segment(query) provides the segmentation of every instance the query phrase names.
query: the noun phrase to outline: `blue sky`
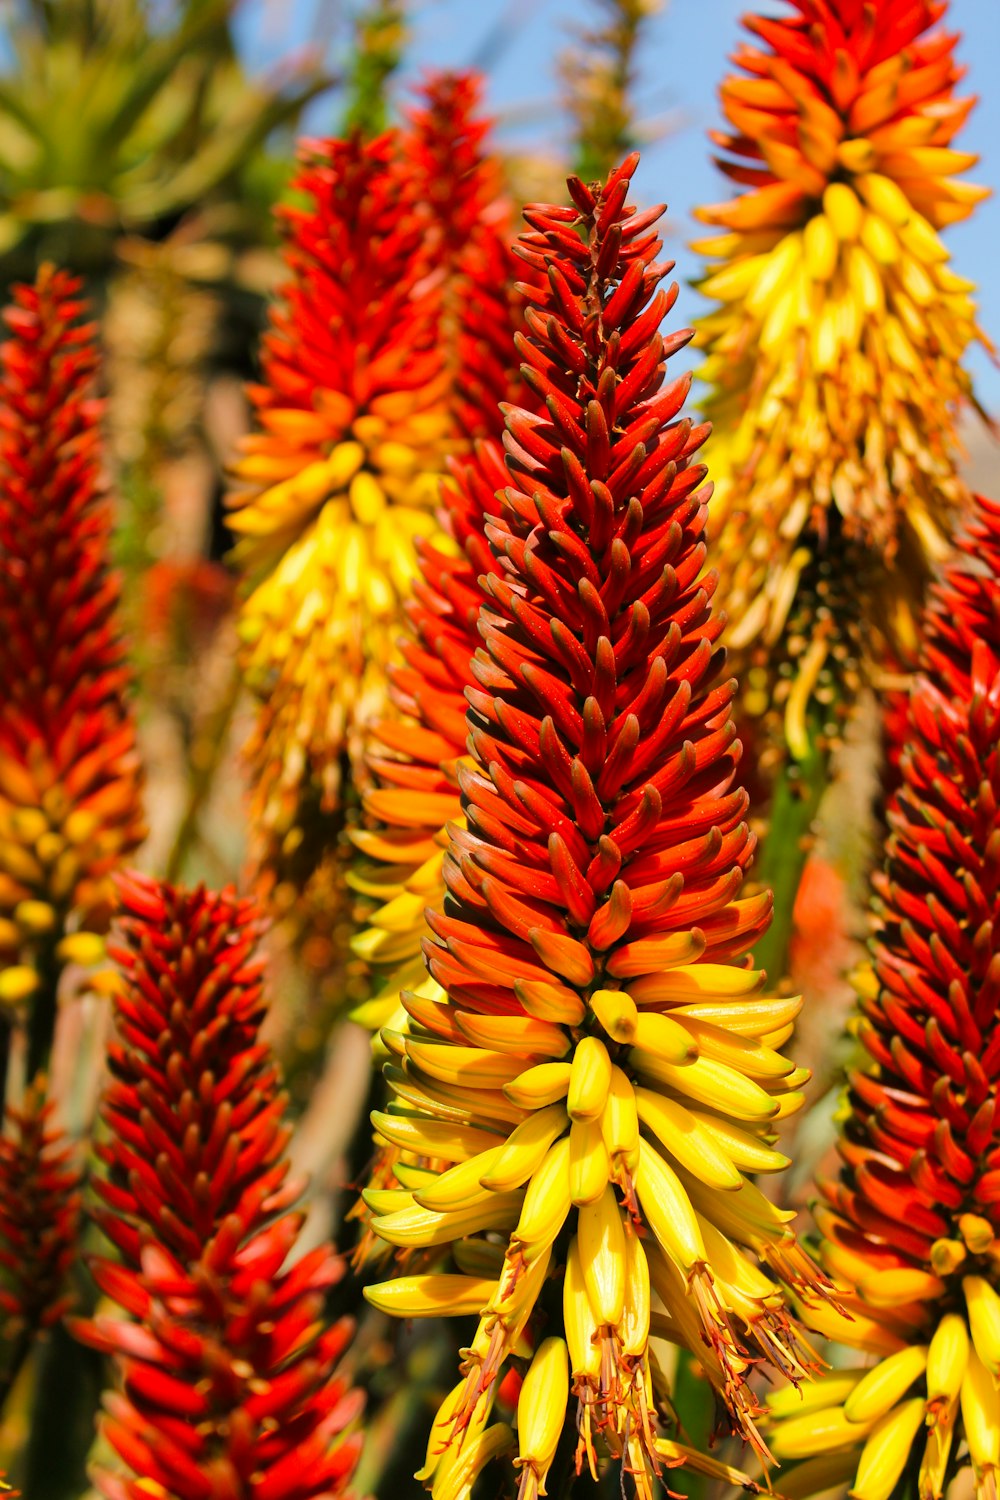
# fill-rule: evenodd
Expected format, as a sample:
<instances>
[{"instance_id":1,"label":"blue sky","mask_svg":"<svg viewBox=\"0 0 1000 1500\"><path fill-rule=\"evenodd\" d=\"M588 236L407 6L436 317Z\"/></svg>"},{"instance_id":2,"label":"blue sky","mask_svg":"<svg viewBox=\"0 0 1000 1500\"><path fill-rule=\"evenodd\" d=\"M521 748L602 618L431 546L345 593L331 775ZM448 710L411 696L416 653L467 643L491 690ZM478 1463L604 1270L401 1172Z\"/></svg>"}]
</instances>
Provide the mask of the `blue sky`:
<instances>
[{"instance_id":1,"label":"blue sky","mask_svg":"<svg viewBox=\"0 0 1000 1500\"><path fill-rule=\"evenodd\" d=\"M683 289L677 313L690 320L703 304L683 282L697 273L700 264L685 246L696 230L690 215L693 206L725 197L726 184L711 162L705 131L718 122L715 91L739 32L739 16L751 7L782 13L781 0L669 0L648 24L648 41L641 60L637 97L640 117L666 128L646 147L636 184L638 198L669 203L667 251L676 261ZM587 24L600 10L591 0L413 0L413 34L403 90L426 66L479 66L487 70L489 105L500 121L501 139L521 147L535 145L554 157L565 144L567 125L557 105L556 59L572 28ZM1000 344L1000 85L996 82L1000 53L1000 0L951 0L949 25L963 33L958 55L970 71L963 87L981 97L958 145L980 153L981 161L968 177L994 187L994 196L978 207L972 219L945 232L956 271L974 280L980 288L981 323ZM324 35L336 64L343 6L335 0L256 0L245 13L247 52L258 61L310 36ZM993 411L1000 411L1000 373L981 350L973 350L969 363L984 401ZM329 123L330 105L321 103L311 124L322 129Z\"/></svg>"}]
</instances>

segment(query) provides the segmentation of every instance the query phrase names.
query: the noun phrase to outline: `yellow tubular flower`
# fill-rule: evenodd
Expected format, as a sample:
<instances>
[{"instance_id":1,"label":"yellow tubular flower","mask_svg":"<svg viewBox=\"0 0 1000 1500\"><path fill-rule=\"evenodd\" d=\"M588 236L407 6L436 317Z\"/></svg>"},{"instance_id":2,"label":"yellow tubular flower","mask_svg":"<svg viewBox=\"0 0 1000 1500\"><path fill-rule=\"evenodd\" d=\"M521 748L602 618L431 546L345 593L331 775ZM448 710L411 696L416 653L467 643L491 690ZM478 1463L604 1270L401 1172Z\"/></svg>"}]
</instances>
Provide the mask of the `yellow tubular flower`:
<instances>
[{"instance_id":1,"label":"yellow tubular flower","mask_svg":"<svg viewBox=\"0 0 1000 1500\"><path fill-rule=\"evenodd\" d=\"M722 170L745 190L727 202L698 210L697 218L723 232L695 245L712 262L699 287L720 306L702 319L697 337L706 355L700 373L711 388L706 410L715 425L713 469L720 477L721 557L734 648L758 648L761 673L746 708L759 713L774 702L775 644L782 641L790 678L777 693L792 754L803 756L806 704L852 696L858 655L874 656L873 631L903 658L916 646L916 612L931 568L943 555L952 510L965 496L956 466L956 423L972 389L960 362L971 341L987 342L976 324L971 284L953 273L937 231L967 216L986 192L957 179L977 158L951 145L973 102L953 97L962 71L953 60L954 35L931 31L943 8L929 0L901 6L896 0L788 0L796 14L783 19L751 15L745 23L760 45L741 44L720 94L729 130L715 134Z\"/></svg>"},{"instance_id":2,"label":"yellow tubular flower","mask_svg":"<svg viewBox=\"0 0 1000 1500\"><path fill-rule=\"evenodd\" d=\"M402 1317L440 1309L446 1292L464 1309L492 1282L443 1424L449 1464L488 1414L501 1372L549 1336L534 1358L563 1370L578 1409L577 1467L620 1460L646 1498L664 1467L689 1462L683 1447L658 1428L671 1396L650 1340L664 1337L694 1354L736 1431L766 1456L748 1373L761 1360L797 1379L812 1360L784 1310L772 1272L812 1301L829 1285L798 1250L788 1222L744 1173L778 1165L770 1123L799 1106L805 1074L777 1051L800 1002L762 994L764 976L741 965L769 920L770 898L737 896L753 847L736 775L731 684L719 684L712 575L702 573L707 496L696 454L706 433L680 416L689 381L662 382L667 355L687 338L657 332L676 292L659 290L657 212L639 215L624 204L634 156L599 186L569 179L575 208L532 205L520 247L539 276L519 344L528 373L554 388L546 419L523 405L507 407L507 480L484 527L487 596L479 612L479 649L468 665L467 757L451 768L463 816L449 823L441 867L444 901L428 912L424 951L434 986L401 995L406 1024L382 1029L392 1101L373 1124L398 1151L397 1186L366 1191L374 1234L427 1268L365 1290L372 1303ZM516 1433L524 1493L540 1492L567 1410L541 1408L530 1367ZM400 761L397 813L406 806L405 771L415 824L430 793L422 760ZM421 731L442 729L429 691ZM492 490L495 456L483 450L481 483Z\"/></svg>"}]
</instances>

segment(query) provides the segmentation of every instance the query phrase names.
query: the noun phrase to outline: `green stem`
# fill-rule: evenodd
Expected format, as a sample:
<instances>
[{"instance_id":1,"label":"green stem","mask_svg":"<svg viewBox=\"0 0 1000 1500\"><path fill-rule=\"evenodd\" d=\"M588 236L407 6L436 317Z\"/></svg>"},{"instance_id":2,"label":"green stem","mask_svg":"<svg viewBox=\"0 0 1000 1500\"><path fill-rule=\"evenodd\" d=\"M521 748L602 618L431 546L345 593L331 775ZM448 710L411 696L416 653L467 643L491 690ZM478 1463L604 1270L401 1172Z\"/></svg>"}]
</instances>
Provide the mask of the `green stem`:
<instances>
[{"instance_id":1,"label":"green stem","mask_svg":"<svg viewBox=\"0 0 1000 1500\"><path fill-rule=\"evenodd\" d=\"M175 882L182 873L185 861L197 834L201 813L214 783L215 776L222 759L230 726L240 694L242 683L242 670L237 659L222 697L198 741L198 754L192 757L192 770L189 783L187 806L176 833L165 871L165 880Z\"/></svg>"},{"instance_id":2,"label":"green stem","mask_svg":"<svg viewBox=\"0 0 1000 1500\"><path fill-rule=\"evenodd\" d=\"M795 902L804 869L812 844L812 831L822 797L829 780L830 752L819 743L816 725L811 719L808 726L808 749L803 757L796 760L787 752L774 787L768 830L753 866L754 878L774 892L774 913L770 927L757 944L753 954L755 965L766 970L773 984L778 983L787 975Z\"/></svg>"},{"instance_id":3,"label":"green stem","mask_svg":"<svg viewBox=\"0 0 1000 1500\"><path fill-rule=\"evenodd\" d=\"M61 1323L37 1347L38 1372L27 1446L16 1481L25 1495L34 1500L75 1500L87 1490L87 1458L94 1440L94 1414L98 1406L103 1380L103 1366L100 1356L74 1341Z\"/></svg>"}]
</instances>

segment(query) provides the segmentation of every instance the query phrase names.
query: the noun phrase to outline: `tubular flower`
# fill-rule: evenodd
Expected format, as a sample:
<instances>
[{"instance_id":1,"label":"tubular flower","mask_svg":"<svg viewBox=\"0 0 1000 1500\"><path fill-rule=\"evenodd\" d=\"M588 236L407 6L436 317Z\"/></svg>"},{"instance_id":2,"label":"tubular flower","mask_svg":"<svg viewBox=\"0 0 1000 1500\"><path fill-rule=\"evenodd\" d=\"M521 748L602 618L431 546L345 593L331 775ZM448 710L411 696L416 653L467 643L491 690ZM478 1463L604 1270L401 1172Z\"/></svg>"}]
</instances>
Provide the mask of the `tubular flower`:
<instances>
[{"instance_id":1,"label":"tubular flower","mask_svg":"<svg viewBox=\"0 0 1000 1500\"><path fill-rule=\"evenodd\" d=\"M544 415L516 406L506 412L507 481L485 530L492 551L468 698L469 762L456 770L467 827L449 826L443 909L428 913L427 965L444 998L406 994L407 1031L383 1031L396 1103L375 1124L424 1162L396 1168L402 1188L368 1193L374 1231L391 1246L452 1254L457 1270L401 1278L367 1290L374 1304L405 1316L478 1311L481 1318L458 1385L440 1410L423 1473L438 1500L461 1493L480 1463L512 1442L505 1425L488 1423L499 1374L532 1341L536 1309L565 1337L581 1435L577 1462L595 1465L599 1440L651 1491L650 1470L686 1461L678 1446L656 1435L651 1414L668 1395L649 1349L650 1328L695 1352L739 1431L757 1443L754 1400L743 1377L760 1356L796 1375L803 1357L763 1260L811 1296L824 1285L797 1250L786 1220L742 1174L782 1167L768 1123L797 1107L804 1075L778 1053L801 1002L760 997L763 977L737 962L768 923L770 897L737 898L752 846L744 793L733 785L738 754L730 713L733 683L719 683L712 575L702 577L707 491L695 456L707 430L677 417L690 385L686 376L661 387L666 358L690 336L657 332L677 292L656 289L670 267L656 264L658 209L639 215L625 204L634 155L601 186L569 179L574 207L532 206L519 249L540 279L526 289L528 333L518 347L547 399ZM523 1494L543 1485L552 1433L535 1411L518 1420Z\"/></svg>"},{"instance_id":2,"label":"tubular flower","mask_svg":"<svg viewBox=\"0 0 1000 1500\"><path fill-rule=\"evenodd\" d=\"M763 668L784 639L788 740L799 754L804 703L850 693L858 652L870 653L872 629L904 656L916 645L916 617L923 585L945 552L952 508L966 497L956 467L956 421L972 390L959 361L972 340L986 341L976 325L971 283L955 276L937 231L967 216L987 191L956 179L977 159L951 145L975 100L954 97L963 72L953 60L954 35L932 29L946 8L939 0L789 0L795 14L783 19L753 15L744 22L760 44L740 46L720 94L728 129L713 136L724 154L718 165L744 191L696 216L724 232L695 246L713 262L700 286L720 307L702 320L698 338L707 355L700 373L712 388L706 410L715 424L724 521L720 549L736 648L758 647Z\"/></svg>"},{"instance_id":3,"label":"tubular flower","mask_svg":"<svg viewBox=\"0 0 1000 1500\"><path fill-rule=\"evenodd\" d=\"M364 724L385 704L384 664L391 654L401 599L409 590L415 566L414 536L429 531L448 423L444 358L439 346L441 292L430 284L426 225L413 175L406 170L393 135L365 144L359 139L306 143L296 187L311 200L309 207L286 209L288 280L261 351L264 383L250 391L262 430L248 440L236 476L246 487L231 497L230 525L239 538L234 556L253 585L243 603L241 625L247 681L262 701L249 753L256 781L253 816L269 844L263 861L277 872L295 856L312 813L331 814L339 805L343 756L356 757Z\"/></svg>"},{"instance_id":4,"label":"tubular flower","mask_svg":"<svg viewBox=\"0 0 1000 1500\"><path fill-rule=\"evenodd\" d=\"M329 1246L320 1246L284 1268L304 1217L287 1209L300 1188L289 1181L277 1067L259 1035L264 1010L261 960L254 952L261 925L251 904L228 893L190 892L132 875L121 882L123 987L115 1002L117 1037L109 1051L112 1079L101 1108L108 1135L96 1148L107 1172L95 1185L103 1203L96 1218L121 1258L92 1263L97 1286L131 1315L129 1321L102 1314L75 1326L79 1338L115 1358L121 1389L107 1397L104 1436L137 1479L99 1470L96 1483L109 1500L141 1500L152 1484L180 1500L252 1494L262 1500L302 1500L338 1493L351 1474L359 1443L341 1437L359 1402L334 1371L351 1330L345 1322L322 1328L323 1295L342 1275L342 1263Z\"/></svg>"},{"instance_id":5,"label":"tubular flower","mask_svg":"<svg viewBox=\"0 0 1000 1500\"><path fill-rule=\"evenodd\" d=\"M886 865L875 883L877 924L872 975L861 991L861 1037L870 1060L850 1076L840 1181L823 1184L826 1203L817 1209L820 1260L829 1273L852 1289L844 1299L847 1318L826 1308L815 1326L841 1343L879 1358L873 1368L840 1369L810 1389L803 1404L791 1390L774 1395L772 1449L779 1459L805 1461L780 1484L783 1493L805 1496L849 1479L857 1500L887 1500L906 1465L919 1466L920 1500L938 1500L958 1469L971 1463L980 1495L995 1497L1000 1455L1000 1089L1000 1036L997 1029L1000 973L1000 507L982 500L961 550L932 592L919 676L912 691L898 787L890 802Z\"/></svg>"},{"instance_id":6,"label":"tubular flower","mask_svg":"<svg viewBox=\"0 0 1000 1500\"><path fill-rule=\"evenodd\" d=\"M92 324L80 321L84 308L77 279L46 265L33 285L17 287L5 316L10 336L0 349L0 665L4 684L0 713L0 939L8 967L0 976L0 1001L21 1000L37 986L36 965L51 968L53 947L58 960L91 959L101 944L82 930L104 931L111 905L110 874L143 838L134 725L124 697L130 679L117 627L118 583L108 569L110 513L100 482L100 404L95 393L98 358Z\"/></svg>"},{"instance_id":7,"label":"tubular flower","mask_svg":"<svg viewBox=\"0 0 1000 1500\"><path fill-rule=\"evenodd\" d=\"M0 1139L0 1266L4 1272L0 1295L0 1330L8 1345L58 1321L72 1300L66 1295L66 1280L74 1258L81 1203L81 1173L73 1158L73 1149L62 1130L53 1123L54 1106L46 1101L43 1079L27 1089L20 1107L7 1109L7 1131Z\"/></svg>"}]
</instances>

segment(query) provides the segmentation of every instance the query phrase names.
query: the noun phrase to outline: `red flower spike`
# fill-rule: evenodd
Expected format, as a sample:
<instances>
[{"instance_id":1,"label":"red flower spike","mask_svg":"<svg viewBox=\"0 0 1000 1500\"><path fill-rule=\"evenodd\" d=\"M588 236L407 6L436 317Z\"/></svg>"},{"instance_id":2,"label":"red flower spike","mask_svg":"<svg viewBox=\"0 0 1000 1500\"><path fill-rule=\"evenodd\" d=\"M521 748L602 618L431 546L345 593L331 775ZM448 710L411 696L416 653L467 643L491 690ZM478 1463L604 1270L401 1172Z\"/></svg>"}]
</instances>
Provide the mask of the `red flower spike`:
<instances>
[{"instance_id":1,"label":"red flower spike","mask_svg":"<svg viewBox=\"0 0 1000 1500\"><path fill-rule=\"evenodd\" d=\"M852 1293L843 1300L848 1317L825 1314L816 1326L837 1342L913 1366L907 1384L893 1385L896 1412L879 1407L880 1425L910 1434L893 1447L898 1466L882 1475L891 1487L911 1457L919 1464L919 1492L929 1500L942 1496L959 1467L972 1463L980 1498L995 1496L1000 1453L983 1415L994 1409L1000 1360L997 1266L1000 1255L1000 1136L997 1106L1000 1096L1000 554L1000 505L979 498L965 535L930 595L919 662L896 767L898 783L889 801L885 867L873 878L875 927L872 972L860 980L861 1038L870 1060L851 1074L839 1181L821 1183L827 1205L816 1209L821 1263ZM805 1457L805 1428L778 1420L769 1439L779 1460ZM844 1450L837 1480L864 1494L865 1453ZM817 1406L815 1424L827 1438L840 1414ZM806 1495L833 1483L825 1469L809 1489L790 1477L794 1493ZM850 1422L863 1418L860 1398L845 1410ZM778 1397L775 1417L796 1416Z\"/></svg>"},{"instance_id":2,"label":"red flower spike","mask_svg":"<svg viewBox=\"0 0 1000 1500\"><path fill-rule=\"evenodd\" d=\"M45 265L33 285L16 287L5 317L10 336L0 349L0 671L4 684L0 716L0 934L3 949L15 950L46 935L60 936L71 912L74 926L104 927L113 901L108 875L138 846L144 834L139 797L140 777L133 722L125 701L130 675L117 624L119 585L108 569L111 517L100 474L100 403L96 394L98 359L93 323L84 322L79 280ZM74 957L91 956L80 941Z\"/></svg>"},{"instance_id":3,"label":"red flower spike","mask_svg":"<svg viewBox=\"0 0 1000 1500\"><path fill-rule=\"evenodd\" d=\"M668 1309L673 1334L699 1358L733 1425L765 1455L746 1371L760 1358L798 1375L809 1362L771 1282L743 1253L744 1246L807 1294L825 1291L778 1214L711 1133L725 1116L765 1168L780 1166L765 1122L797 1107L803 1074L777 1053L799 1001L758 996L765 977L747 971L745 955L768 921L770 896L737 899L754 842L743 819L747 797L733 788L739 751L728 710L734 685L720 682L713 574L702 574L708 490L696 453L706 434L679 416L690 381L663 382L667 357L686 340L657 331L676 294L660 290L659 237L625 202L634 156L602 185L568 184L578 209L532 204L518 250L538 277L524 287L527 332L516 339L530 389L546 389L544 406L506 405L505 474L485 444L465 495L481 509L489 552L480 565L479 645L469 665L466 756L450 771L465 819L448 825L444 903L428 911L424 952L435 984L404 995L405 1029L382 1032L393 1059L386 1078L406 1103L406 1118L377 1116L378 1131L443 1174L414 1188L368 1194L374 1234L401 1250L452 1247L461 1276L428 1274L365 1289L372 1303L403 1316L425 1306L482 1309L459 1383L438 1414L448 1460L469 1475L513 1440L503 1423L485 1427L504 1368L525 1335L559 1380L578 1400L579 1461L594 1468L600 1444L625 1463L641 1495L651 1495L661 1464L684 1461L675 1445L657 1435L652 1414L670 1395L647 1356L649 1285ZM563 1401L540 1417L534 1362L516 1415L523 1498L544 1484ZM454 636L456 662L469 643L439 572L417 604L429 606L419 646ZM412 701L426 731L452 673L414 669ZM391 803L400 824L422 795L401 759ZM471 1269L483 1263L497 1279L491 1295ZM432 1445L423 1479L443 1462Z\"/></svg>"},{"instance_id":4,"label":"red flower spike","mask_svg":"<svg viewBox=\"0 0 1000 1500\"><path fill-rule=\"evenodd\" d=\"M21 1107L7 1109L7 1130L0 1140L0 1265L4 1272L0 1295L0 1326L5 1343L56 1323L70 1303L65 1284L75 1253L81 1203L81 1172L75 1162L73 1149L60 1127L53 1125L54 1105L46 1103L44 1081L40 1079L26 1091Z\"/></svg>"},{"instance_id":5,"label":"red flower spike","mask_svg":"<svg viewBox=\"0 0 1000 1500\"><path fill-rule=\"evenodd\" d=\"M99 1286L138 1321L102 1316L73 1324L80 1339L115 1358L122 1390L107 1398L104 1436L137 1478L99 1471L95 1481L108 1500L141 1500L151 1482L179 1500L199 1500L252 1494L260 1500L310 1500L342 1492L356 1461L360 1439L342 1436L359 1412L360 1398L335 1371L350 1332L347 1322L322 1328L323 1296L342 1276L343 1264L330 1247L320 1247L283 1270L302 1220L287 1208L299 1189L288 1181L279 1075L268 1048L260 1042L263 962L255 952L262 925L252 904L228 892L186 891L137 876L120 881L123 990L115 1000L117 1035L108 1052L112 1077L101 1110L109 1134L97 1148L107 1174L95 1184L104 1204L95 1216L121 1255L121 1263L97 1259L92 1268Z\"/></svg>"}]
</instances>

